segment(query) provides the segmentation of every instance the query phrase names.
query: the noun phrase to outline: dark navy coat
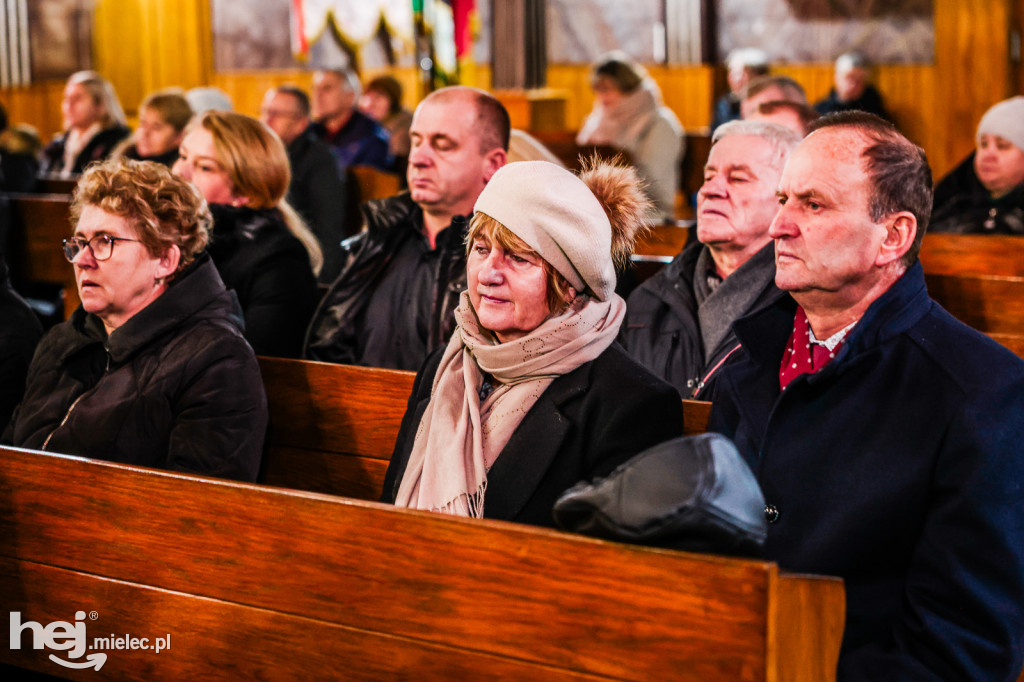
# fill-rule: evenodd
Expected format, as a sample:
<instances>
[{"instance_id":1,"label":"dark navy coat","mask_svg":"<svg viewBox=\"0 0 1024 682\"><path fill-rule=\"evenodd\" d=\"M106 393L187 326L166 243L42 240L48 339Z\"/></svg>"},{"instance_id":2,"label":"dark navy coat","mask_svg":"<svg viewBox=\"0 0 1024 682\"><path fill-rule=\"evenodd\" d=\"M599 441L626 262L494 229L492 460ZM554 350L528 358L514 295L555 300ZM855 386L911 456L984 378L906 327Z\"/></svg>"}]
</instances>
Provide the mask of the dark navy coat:
<instances>
[{"instance_id":1,"label":"dark navy coat","mask_svg":"<svg viewBox=\"0 0 1024 682\"><path fill-rule=\"evenodd\" d=\"M792 329L795 303L790 297L735 323L745 354L722 372L716 388L710 428L733 438L762 484L770 521L766 555L787 570L842 576L847 592L847 620L839 666L840 680L1015 680L1024 658L1024 360L954 319L928 296L919 262L869 307L832 362L816 374L800 376L780 393L777 371Z\"/></svg>"}]
</instances>

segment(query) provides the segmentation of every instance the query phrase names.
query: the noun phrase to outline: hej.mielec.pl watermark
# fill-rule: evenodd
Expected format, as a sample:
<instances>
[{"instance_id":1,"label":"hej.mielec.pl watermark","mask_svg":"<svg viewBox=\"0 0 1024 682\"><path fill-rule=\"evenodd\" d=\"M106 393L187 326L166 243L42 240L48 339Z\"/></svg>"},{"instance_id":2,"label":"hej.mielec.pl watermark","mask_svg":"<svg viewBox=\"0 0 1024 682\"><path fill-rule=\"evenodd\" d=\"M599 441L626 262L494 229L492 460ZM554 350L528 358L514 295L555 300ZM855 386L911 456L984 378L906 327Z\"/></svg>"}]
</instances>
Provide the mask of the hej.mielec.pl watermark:
<instances>
[{"instance_id":1,"label":"hej.mielec.pl watermark","mask_svg":"<svg viewBox=\"0 0 1024 682\"><path fill-rule=\"evenodd\" d=\"M150 650L158 654L171 648L171 634L152 639L112 634L105 637L94 637L91 641L87 638L85 621L87 614L83 611L75 612L75 622L55 621L45 626L32 620L22 622L21 612L10 612L10 650L21 649L23 635L28 631L32 648L65 651L68 661L53 654L48 655L50 660L65 667L81 669L93 667L98 671L108 659L105 650ZM95 620L99 617L95 611L88 614L89 620ZM78 661L88 651L96 651L87 655L84 660Z\"/></svg>"}]
</instances>

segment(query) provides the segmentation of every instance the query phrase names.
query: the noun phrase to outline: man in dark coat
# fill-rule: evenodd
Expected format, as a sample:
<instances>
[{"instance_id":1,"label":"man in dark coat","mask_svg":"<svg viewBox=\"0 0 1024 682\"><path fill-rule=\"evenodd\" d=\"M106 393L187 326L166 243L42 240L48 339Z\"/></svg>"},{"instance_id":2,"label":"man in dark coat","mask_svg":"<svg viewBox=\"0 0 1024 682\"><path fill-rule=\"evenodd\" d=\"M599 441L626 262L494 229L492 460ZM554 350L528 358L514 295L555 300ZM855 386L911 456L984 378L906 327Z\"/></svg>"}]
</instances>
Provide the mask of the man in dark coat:
<instances>
[{"instance_id":1,"label":"man in dark coat","mask_svg":"<svg viewBox=\"0 0 1024 682\"><path fill-rule=\"evenodd\" d=\"M855 52L842 54L835 62L834 80L835 85L830 91L827 97L815 103L814 108L820 115L855 110L874 114L886 120L892 120L884 105L881 94L870 82L871 66L863 56Z\"/></svg>"},{"instance_id":2,"label":"man in dark coat","mask_svg":"<svg viewBox=\"0 0 1024 682\"><path fill-rule=\"evenodd\" d=\"M7 263L0 253L0 432L5 428L15 407L22 399L28 367L43 330L39 321L29 306L11 287Z\"/></svg>"},{"instance_id":3,"label":"man in dark coat","mask_svg":"<svg viewBox=\"0 0 1024 682\"><path fill-rule=\"evenodd\" d=\"M412 145L407 174L410 192L362 205L367 229L349 241L342 271L325 296L313 318L306 341L305 355L308 359L416 371L433 349L447 342L453 328L453 312L466 285L464 240L467 217L488 180L506 162L510 126L507 111L492 95L472 88L456 86L438 90L422 101L415 112L411 132Z\"/></svg>"},{"instance_id":4,"label":"man in dark coat","mask_svg":"<svg viewBox=\"0 0 1024 682\"><path fill-rule=\"evenodd\" d=\"M841 576L845 580L847 619L838 670L839 680L1014 680L1024 662L1024 464L1024 361L953 318L928 297L918 253L931 208L931 173L922 151L879 118L857 111L823 117L790 157L779 185L780 209L769 232L776 241L776 284L790 295L735 323L742 346L739 359L721 372L714 396L710 428L732 438L755 472L765 494L768 528L766 555L784 569Z\"/></svg>"},{"instance_id":5,"label":"man in dark coat","mask_svg":"<svg viewBox=\"0 0 1024 682\"><path fill-rule=\"evenodd\" d=\"M347 225L346 188L330 150L326 143L319 139L311 127L309 98L303 90L295 86L285 85L267 91L261 108L261 120L277 134L285 145L291 169L291 178L287 198L289 204L301 215L318 239L324 256L324 264L319 275L320 283L330 284L340 272L342 261L341 240L358 230L358 225Z\"/></svg>"},{"instance_id":6,"label":"man in dark coat","mask_svg":"<svg viewBox=\"0 0 1024 682\"><path fill-rule=\"evenodd\" d=\"M357 76L349 70L318 70L313 76L313 102L314 132L328 144L335 158L339 173L343 175L350 166L371 166L388 173L393 168L393 158L390 152L390 137L386 130L378 123L358 110L356 105L361 93L361 86Z\"/></svg>"},{"instance_id":7,"label":"man in dark coat","mask_svg":"<svg viewBox=\"0 0 1024 682\"><path fill-rule=\"evenodd\" d=\"M780 295L774 284L774 249L767 230L779 206L775 194L785 161L801 136L778 125L751 121L731 121L716 129L705 171L705 181L697 195L697 241L689 245L673 261L629 296L627 314L618 339L630 354L658 376L672 384L684 396L701 399L710 396L713 379L727 357L737 349L739 343L731 329L732 321Z\"/></svg>"}]
</instances>

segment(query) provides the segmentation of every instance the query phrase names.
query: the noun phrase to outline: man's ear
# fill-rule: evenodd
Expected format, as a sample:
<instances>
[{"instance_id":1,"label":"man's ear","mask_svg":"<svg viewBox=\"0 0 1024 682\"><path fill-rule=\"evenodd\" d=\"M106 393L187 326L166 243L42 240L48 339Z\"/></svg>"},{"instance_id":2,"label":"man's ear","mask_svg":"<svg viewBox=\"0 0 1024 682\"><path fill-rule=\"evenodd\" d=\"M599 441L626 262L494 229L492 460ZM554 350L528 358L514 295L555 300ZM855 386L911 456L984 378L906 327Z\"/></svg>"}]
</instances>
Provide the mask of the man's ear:
<instances>
[{"instance_id":1,"label":"man's ear","mask_svg":"<svg viewBox=\"0 0 1024 682\"><path fill-rule=\"evenodd\" d=\"M180 248L176 245L171 245L160 258L157 267L157 271L156 275L158 280L165 280L176 272L180 261L181 255Z\"/></svg>"},{"instance_id":2,"label":"man's ear","mask_svg":"<svg viewBox=\"0 0 1024 682\"><path fill-rule=\"evenodd\" d=\"M499 147L490 151L484 156L483 163L484 182L487 183L496 172L507 163L507 152Z\"/></svg>"},{"instance_id":3,"label":"man's ear","mask_svg":"<svg viewBox=\"0 0 1024 682\"><path fill-rule=\"evenodd\" d=\"M914 215L908 211L902 211L889 216L885 221L886 235L879 248L875 263L879 266L885 266L902 258L913 245L917 232L917 221Z\"/></svg>"},{"instance_id":4,"label":"man's ear","mask_svg":"<svg viewBox=\"0 0 1024 682\"><path fill-rule=\"evenodd\" d=\"M577 297L578 293L576 289L572 286L568 285L566 289L565 298L565 304L571 304L573 300Z\"/></svg>"}]
</instances>

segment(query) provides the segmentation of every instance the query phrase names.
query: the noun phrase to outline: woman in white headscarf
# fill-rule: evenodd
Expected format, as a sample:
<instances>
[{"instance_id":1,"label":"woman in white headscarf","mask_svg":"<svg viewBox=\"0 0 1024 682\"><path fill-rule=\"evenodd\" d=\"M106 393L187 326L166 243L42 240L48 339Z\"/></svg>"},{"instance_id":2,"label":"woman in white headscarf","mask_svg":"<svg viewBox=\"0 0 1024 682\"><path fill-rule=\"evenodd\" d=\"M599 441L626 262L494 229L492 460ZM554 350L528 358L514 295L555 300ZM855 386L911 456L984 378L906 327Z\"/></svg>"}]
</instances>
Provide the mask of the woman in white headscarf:
<instances>
[{"instance_id":1,"label":"woman in white headscarf","mask_svg":"<svg viewBox=\"0 0 1024 682\"><path fill-rule=\"evenodd\" d=\"M639 190L635 170L605 165L584 173L582 179L552 163L539 161L508 164L494 175L478 199L468 235L467 289L456 312L457 327L447 347L431 355L418 375L386 477L382 500L399 505L465 516L495 518L553 527L551 507L562 491L581 480L603 475L647 447L682 434L681 402L677 392L627 356L615 340L625 312L625 303L615 292L615 259L628 258L648 204Z\"/></svg>"},{"instance_id":2,"label":"woman in white headscarf","mask_svg":"<svg viewBox=\"0 0 1024 682\"><path fill-rule=\"evenodd\" d=\"M685 147L683 130L675 114L663 104L660 89L643 67L621 52L612 52L599 59L593 67L591 85L595 95L594 108L584 122L575 142L580 145L607 145L627 150L646 185L645 189L655 206L655 213L658 218L673 219L676 191L679 186L680 161Z\"/></svg>"}]
</instances>

